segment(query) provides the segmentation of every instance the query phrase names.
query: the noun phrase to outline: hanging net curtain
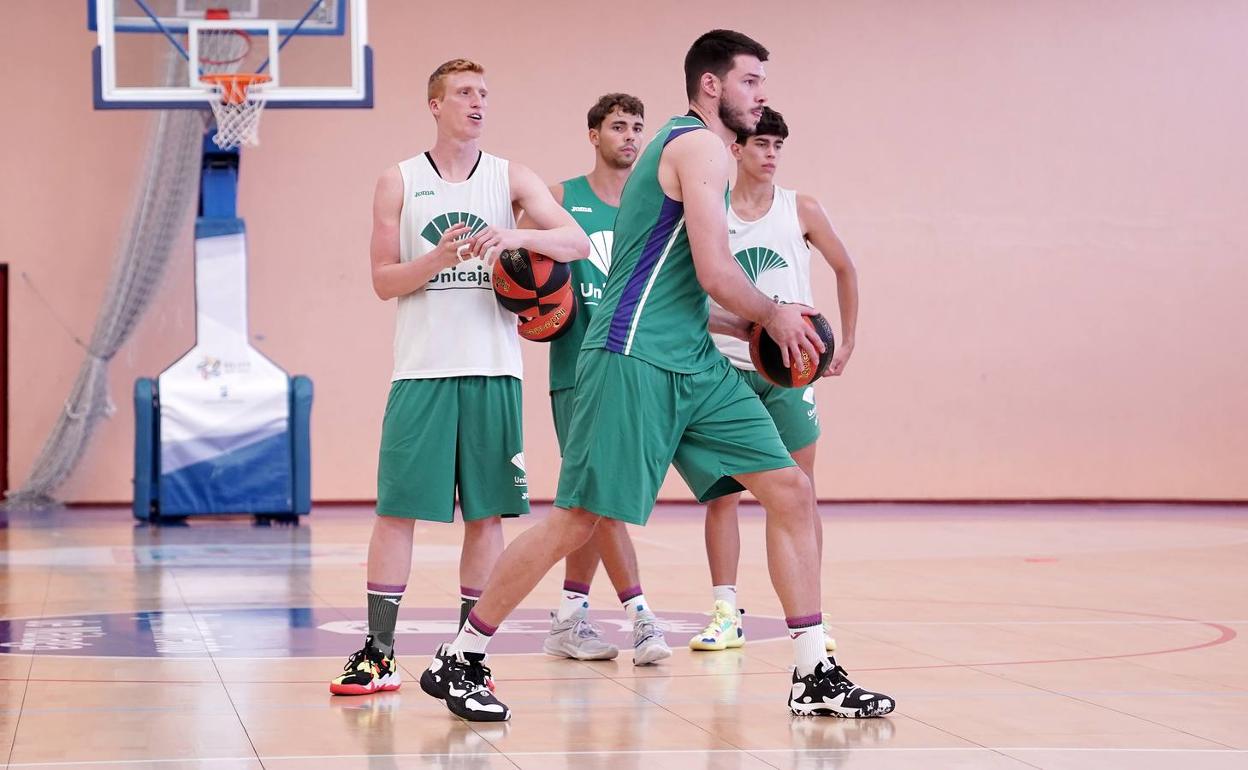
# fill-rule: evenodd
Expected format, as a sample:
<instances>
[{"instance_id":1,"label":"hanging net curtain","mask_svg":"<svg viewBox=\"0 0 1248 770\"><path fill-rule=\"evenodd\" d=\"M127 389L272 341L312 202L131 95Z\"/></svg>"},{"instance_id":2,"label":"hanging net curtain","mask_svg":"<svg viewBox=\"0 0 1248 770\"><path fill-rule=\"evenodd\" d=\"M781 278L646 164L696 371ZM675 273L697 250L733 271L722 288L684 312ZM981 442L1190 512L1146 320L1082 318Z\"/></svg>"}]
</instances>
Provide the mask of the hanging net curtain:
<instances>
[{"instance_id":1,"label":"hanging net curtain","mask_svg":"<svg viewBox=\"0 0 1248 770\"><path fill-rule=\"evenodd\" d=\"M146 162L127 230L117 254L110 280L79 372L50 433L24 484L9 494L5 506L32 508L55 504L54 495L76 469L100 420L116 411L107 389L109 362L129 338L157 292L180 232L190 222L198 194L202 144L208 116L207 110L165 110L154 112ZM163 65L166 84L186 82L186 62L173 51Z\"/></svg>"}]
</instances>

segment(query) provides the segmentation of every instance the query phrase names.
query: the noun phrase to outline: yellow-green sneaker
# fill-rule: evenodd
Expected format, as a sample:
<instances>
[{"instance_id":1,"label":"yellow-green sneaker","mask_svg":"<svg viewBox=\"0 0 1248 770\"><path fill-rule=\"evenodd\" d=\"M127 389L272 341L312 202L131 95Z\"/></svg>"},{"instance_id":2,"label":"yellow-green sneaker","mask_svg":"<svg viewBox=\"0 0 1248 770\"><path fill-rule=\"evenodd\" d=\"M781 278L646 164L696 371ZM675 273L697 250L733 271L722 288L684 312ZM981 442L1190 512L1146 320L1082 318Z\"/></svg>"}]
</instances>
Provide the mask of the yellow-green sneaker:
<instances>
[{"instance_id":1,"label":"yellow-green sneaker","mask_svg":"<svg viewBox=\"0 0 1248 770\"><path fill-rule=\"evenodd\" d=\"M741 620L742 611L721 600L716 600L709 624L701 632L690 639L689 646L694 651L716 651L742 647L746 641Z\"/></svg>"},{"instance_id":2,"label":"yellow-green sneaker","mask_svg":"<svg viewBox=\"0 0 1248 770\"><path fill-rule=\"evenodd\" d=\"M401 675L392 654L388 659L375 645L371 635L366 638L364 647L350 656L342 673L333 679L330 684L330 692L336 695L362 695L376 692L398 690L401 685Z\"/></svg>"}]
</instances>

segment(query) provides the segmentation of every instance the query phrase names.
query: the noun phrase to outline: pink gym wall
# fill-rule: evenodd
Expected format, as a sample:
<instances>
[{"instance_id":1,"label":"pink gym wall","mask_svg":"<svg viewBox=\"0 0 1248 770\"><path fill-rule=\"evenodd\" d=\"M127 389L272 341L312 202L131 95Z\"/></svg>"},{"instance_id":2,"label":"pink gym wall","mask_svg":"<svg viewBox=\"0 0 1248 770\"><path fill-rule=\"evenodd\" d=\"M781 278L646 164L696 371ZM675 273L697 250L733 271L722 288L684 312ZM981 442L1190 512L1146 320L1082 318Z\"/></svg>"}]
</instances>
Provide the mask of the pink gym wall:
<instances>
[{"instance_id":1,"label":"pink gym wall","mask_svg":"<svg viewBox=\"0 0 1248 770\"><path fill-rule=\"evenodd\" d=\"M680 64L689 41L713 25L742 29L770 46L769 96L793 128L778 179L821 199L859 267L863 295L858 347L844 377L817 385L823 426L816 482L823 498L1248 498L1248 128L1247 4L1227 1L1124 0L1035 2L862 0L773 3L641 2L440 3L373 0L370 34L377 62L376 109L369 111L271 111L264 119L262 147L244 151L240 207L249 230L251 329L258 347L290 371L314 378L313 491L316 500L373 498L377 441L390 370L393 308L372 295L367 268L371 194L376 177L387 165L426 149L434 133L422 96L428 71L447 58L466 55L486 64L491 94L486 149L529 165L550 182L580 173L592 162L582 119L599 93L624 89L645 99L652 129L684 107ZM89 68L94 36L85 29L82 2L10 4L2 32L7 83L0 257L11 266L11 477L23 481L62 405L83 354L62 325L88 338L140 171L148 114L92 111ZM118 410L101 428L63 497L72 501L127 501L132 469L132 382L157 373L193 343L190 220L161 296L112 365L111 393ZM531 492L537 500L553 497L558 458L546 398L545 349L526 343L526 433ZM815 269L818 304L833 316L835 296L831 270ZM683 500L689 493L673 475L663 497Z\"/></svg>"}]
</instances>

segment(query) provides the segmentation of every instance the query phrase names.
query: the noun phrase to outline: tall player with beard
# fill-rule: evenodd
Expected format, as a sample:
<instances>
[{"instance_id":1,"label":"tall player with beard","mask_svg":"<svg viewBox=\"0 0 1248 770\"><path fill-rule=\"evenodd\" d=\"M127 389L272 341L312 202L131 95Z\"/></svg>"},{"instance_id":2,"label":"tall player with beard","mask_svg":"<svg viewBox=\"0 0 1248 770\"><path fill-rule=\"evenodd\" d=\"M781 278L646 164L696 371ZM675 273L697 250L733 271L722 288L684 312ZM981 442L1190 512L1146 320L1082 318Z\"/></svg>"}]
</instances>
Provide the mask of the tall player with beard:
<instances>
[{"instance_id":1,"label":"tall player with beard","mask_svg":"<svg viewBox=\"0 0 1248 770\"><path fill-rule=\"evenodd\" d=\"M701 36L687 52L684 71L691 112L668 121L642 154L622 194L611 269L602 301L588 328L578 364L573 410L554 508L549 516L517 537L500 557L479 601L454 641L441 645L421 678L422 689L471 722L509 720L511 711L487 686L486 648L497 627L558 561L589 540L602 517L644 524L669 465L674 465L701 501L748 488L767 510L767 554L771 578L787 616L796 663L787 697L795 714L858 717L880 716L894 709L892 698L858 688L826 654L820 607L819 561L814 536L814 505L809 481L789 455L761 401L715 347L707 330L744 332L732 318L710 318L708 294L735 317L761 324L779 345L785 365L802 353L816 357L823 344L805 319L812 308L774 302L755 288L734 260L728 246L726 207L731 159L725 147L741 132L752 131L762 114L765 48L741 33L718 29Z\"/></svg>"},{"instance_id":2,"label":"tall player with beard","mask_svg":"<svg viewBox=\"0 0 1248 770\"><path fill-rule=\"evenodd\" d=\"M410 571L414 520L452 522L457 496L465 527L460 569L462 623L503 548L501 518L529 512L521 427L521 361L516 316L503 310L494 297L489 269L500 250L524 247L565 262L588 256L588 238L530 169L478 149L487 112L487 90L481 65L459 58L438 66L428 80L428 105L437 126L433 148L383 172L375 189L370 269L374 290L381 300L397 299L394 375L383 422L378 474L378 500L367 565L368 636L329 687L334 694L352 695L398 689L401 677L394 658L394 635L399 606ZM517 212L523 211L538 229L515 229Z\"/></svg>"},{"instance_id":3,"label":"tall player with beard","mask_svg":"<svg viewBox=\"0 0 1248 770\"><path fill-rule=\"evenodd\" d=\"M855 346L858 297L856 270L822 207L814 197L774 185L775 171L789 131L782 115L766 107L755 130L740 134L730 148L738 165L728 213L729 245L737 261L759 290L782 301L810 304L813 299L810 275L811 246L819 250L836 275L841 336L826 376L840 376ZM746 640L736 602L736 579L740 548L737 510L740 495L727 495L708 502L705 535L714 601L711 619L705 629L688 642L692 649L710 651L741 647ZM813 386L789 389L768 383L754 369L746 342L729 334L714 334L714 342L762 400L796 463L814 484L813 466L820 430ZM816 541L822 554L822 521L815 516ZM829 635L825 645L830 652L837 648Z\"/></svg>"}]
</instances>

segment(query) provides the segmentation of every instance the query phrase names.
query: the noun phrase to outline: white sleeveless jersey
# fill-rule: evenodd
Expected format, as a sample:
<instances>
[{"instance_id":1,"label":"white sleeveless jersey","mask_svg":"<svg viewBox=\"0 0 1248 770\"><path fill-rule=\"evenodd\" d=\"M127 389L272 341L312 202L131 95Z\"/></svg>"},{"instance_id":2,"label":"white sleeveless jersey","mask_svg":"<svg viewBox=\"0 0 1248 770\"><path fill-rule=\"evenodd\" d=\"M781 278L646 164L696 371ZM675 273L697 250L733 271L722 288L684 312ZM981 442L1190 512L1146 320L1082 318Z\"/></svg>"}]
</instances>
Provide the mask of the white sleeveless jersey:
<instances>
[{"instance_id":1,"label":"white sleeveless jersey","mask_svg":"<svg viewBox=\"0 0 1248 770\"><path fill-rule=\"evenodd\" d=\"M522 376L522 367L516 316L499 306L492 288L491 273L480 259L462 261L438 273L423 288L398 298L394 351L395 361L393 380L471 376ZM400 253L403 263L432 251L445 230L460 222L470 225L473 233L489 225L504 228L515 228L507 161L484 152L468 181L444 182L425 153L399 163L405 187L400 226Z\"/></svg>"},{"instance_id":2,"label":"white sleeveless jersey","mask_svg":"<svg viewBox=\"0 0 1248 770\"><path fill-rule=\"evenodd\" d=\"M727 215L730 248L739 265L763 294L785 301L814 304L810 280L810 249L804 238L798 215L796 191L775 186L771 209L758 220L748 221L741 219L730 207ZM714 334L713 339L719 350L738 368L753 371L754 367L750 359L747 342L726 335Z\"/></svg>"}]
</instances>

